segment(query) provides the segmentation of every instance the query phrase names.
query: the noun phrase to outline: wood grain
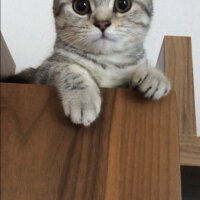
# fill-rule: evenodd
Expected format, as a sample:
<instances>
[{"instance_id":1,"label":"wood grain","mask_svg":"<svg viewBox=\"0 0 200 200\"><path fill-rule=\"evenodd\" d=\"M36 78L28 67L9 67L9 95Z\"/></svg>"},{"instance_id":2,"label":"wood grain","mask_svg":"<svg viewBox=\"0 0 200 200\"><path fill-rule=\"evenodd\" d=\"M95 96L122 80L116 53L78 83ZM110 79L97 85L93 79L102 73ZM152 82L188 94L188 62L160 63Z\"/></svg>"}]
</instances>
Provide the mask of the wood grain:
<instances>
[{"instance_id":1,"label":"wood grain","mask_svg":"<svg viewBox=\"0 0 200 200\"><path fill-rule=\"evenodd\" d=\"M181 147L180 145L181 154L180 161L182 165L187 166L200 166L200 137L192 136L182 136L180 137L180 141Z\"/></svg>"},{"instance_id":2,"label":"wood grain","mask_svg":"<svg viewBox=\"0 0 200 200\"><path fill-rule=\"evenodd\" d=\"M1 182L2 200L100 200L180 200L180 175L178 134L175 93L173 93L161 101L153 102L145 100L129 90L123 89L108 89L102 90L103 106L101 114L97 121L90 127L86 128L74 125L64 116L63 111L54 89L46 86L30 85L1 84Z\"/></svg>"},{"instance_id":3,"label":"wood grain","mask_svg":"<svg viewBox=\"0 0 200 200\"><path fill-rule=\"evenodd\" d=\"M1 38L1 56L0 77L3 77L11 75L15 73L15 64L13 59L9 51L5 41L1 33L0 32Z\"/></svg>"},{"instance_id":4,"label":"wood grain","mask_svg":"<svg viewBox=\"0 0 200 200\"><path fill-rule=\"evenodd\" d=\"M162 48L161 52L165 52L160 54L159 62L157 63L164 63L164 70L172 85L172 89L176 91L177 101L178 107L179 129L179 135L197 135L196 130L195 106L194 101L194 93L193 70L192 60L191 37L177 37L167 36L164 40L163 48ZM163 64L158 65L163 69Z\"/></svg>"},{"instance_id":5,"label":"wood grain","mask_svg":"<svg viewBox=\"0 0 200 200\"><path fill-rule=\"evenodd\" d=\"M157 67L164 71L169 78L172 84L172 88L176 91L178 111L178 117L180 140L180 160L182 165L195 166L200 166L200 140L197 136L196 127L194 92L193 69L192 60L191 37L177 37L167 36L164 40L160 55L158 60Z\"/></svg>"}]
</instances>

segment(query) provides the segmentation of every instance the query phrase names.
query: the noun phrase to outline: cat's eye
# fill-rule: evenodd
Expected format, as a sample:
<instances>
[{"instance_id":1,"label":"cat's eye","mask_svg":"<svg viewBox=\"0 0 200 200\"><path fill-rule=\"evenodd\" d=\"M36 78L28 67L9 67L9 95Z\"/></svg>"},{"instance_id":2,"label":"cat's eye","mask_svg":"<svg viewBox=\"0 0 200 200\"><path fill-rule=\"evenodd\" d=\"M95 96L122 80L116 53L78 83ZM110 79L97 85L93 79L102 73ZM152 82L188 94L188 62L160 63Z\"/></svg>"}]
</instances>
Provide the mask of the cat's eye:
<instances>
[{"instance_id":1,"label":"cat's eye","mask_svg":"<svg viewBox=\"0 0 200 200\"><path fill-rule=\"evenodd\" d=\"M132 6L132 1L130 0L115 0L115 11L122 13L128 12L131 8Z\"/></svg>"},{"instance_id":2,"label":"cat's eye","mask_svg":"<svg viewBox=\"0 0 200 200\"><path fill-rule=\"evenodd\" d=\"M90 4L88 0L74 0L73 4L73 8L75 12L81 15L83 15L87 14L91 11L90 6Z\"/></svg>"}]
</instances>

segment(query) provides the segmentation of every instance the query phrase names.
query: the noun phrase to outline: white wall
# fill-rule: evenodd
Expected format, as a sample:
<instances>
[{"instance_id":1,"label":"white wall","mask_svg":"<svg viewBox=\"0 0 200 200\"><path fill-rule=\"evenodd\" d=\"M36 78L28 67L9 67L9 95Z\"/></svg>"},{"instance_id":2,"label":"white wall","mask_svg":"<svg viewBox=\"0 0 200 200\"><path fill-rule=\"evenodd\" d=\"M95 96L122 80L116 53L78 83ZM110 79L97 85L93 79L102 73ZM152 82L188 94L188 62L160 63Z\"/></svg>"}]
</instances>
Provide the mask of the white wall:
<instances>
[{"instance_id":1,"label":"white wall","mask_svg":"<svg viewBox=\"0 0 200 200\"><path fill-rule=\"evenodd\" d=\"M50 55L55 39L55 33L53 16L52 11L52 0L1 0L2 20L2 25L1 29L13 57L16 63L18 72L27 67L37 67L46 57ZM192 36L194 72L196 109L198 134L200 137L200 1L196 0L154 0L155 10L154 18L151 30L146 41L146 47L149 58L154 65L157 60L164 35L177 35Z\"/></svg>"},{"instance_id":2,"label":"white wall","mask_svg":"<svg viewBox=\"0 0 200 200\"><path fill-rule=\"evenodd\" d=\"M53 0L1 0L1 27L4 37L14 59L17 66L16 71L18 72L27 67L32 67L37 66L51 53L55 38L54 21L52 9Z\"/></svg>"}]
</instances>

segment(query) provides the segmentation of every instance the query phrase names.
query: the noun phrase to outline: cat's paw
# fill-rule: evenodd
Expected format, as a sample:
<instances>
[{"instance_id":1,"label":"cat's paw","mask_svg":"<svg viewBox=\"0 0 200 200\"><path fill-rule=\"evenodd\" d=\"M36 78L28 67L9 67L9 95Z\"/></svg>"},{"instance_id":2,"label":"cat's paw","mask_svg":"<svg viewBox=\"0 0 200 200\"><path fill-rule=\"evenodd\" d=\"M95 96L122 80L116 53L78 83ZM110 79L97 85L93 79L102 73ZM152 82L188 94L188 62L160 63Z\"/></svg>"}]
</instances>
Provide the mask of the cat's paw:
<instances>
[{"instance_id":1,"label":"cat's paw","mask_svg":"<svg viewBox=\"0 0 200 200\"><path fill-rule=\"evenodd\" d=\"M89 126L91 123L95 121L98 116L100 112L101 105L101 101L100 92L98 91L92 91L84 90L82 91L77 91L73 93L71 91L71 94L63 100L63 104L65 115L70 117L72 122L76 124L81 124L85 126Z\"/></svg>"},{"instance_id":2,"label":"cat's paw","mask_svg":"<svg viewBox=\"0 0 200 200\"><path fill-rule=\"evenodd\" d=\"M146 68L140 67L142 68L137 68L133 75L132 80L132 87L134 87L142 93L144 97L156 100L161 98L165 96L169 93L170 89L171 88L170 83L164 74L163 74L158 70L154 68Z\"/></svg>"}]
</instances>

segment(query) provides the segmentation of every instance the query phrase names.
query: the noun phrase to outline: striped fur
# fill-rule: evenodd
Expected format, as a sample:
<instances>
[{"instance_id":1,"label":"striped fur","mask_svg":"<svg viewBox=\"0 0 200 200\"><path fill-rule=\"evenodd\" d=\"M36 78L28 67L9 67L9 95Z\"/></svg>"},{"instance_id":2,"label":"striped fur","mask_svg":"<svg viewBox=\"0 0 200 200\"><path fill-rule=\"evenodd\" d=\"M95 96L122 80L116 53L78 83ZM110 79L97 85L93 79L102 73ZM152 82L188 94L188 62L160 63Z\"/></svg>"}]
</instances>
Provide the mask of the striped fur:
<instances>
[{"instance_id":1,"label":"striped fur","mask_svg":"<svg viewBox=\"0 0 200 200\"><path fill-rule=\"evenodd\" d=\"M118 13L113 10L115 0L89 0L92 12L90 14L82 16L77 14L73 9L73 0L56 0L54 4L54 10L56 22L57 38L53 55L43 62L43 64L34 71L30 71L32 75L32 82L52 85L57 88L61 98L65 114L70 117L73 122L77 124L82 124L86 126L92 123L97 117L100 111L101 103L100 92L99 87L105 87L110 88L120 86L129 83L130 87L136 87L146 98L158 99L166 95L170 89L170 84L164 75L155 69L149 67L143 46L144 40L150 26L153 12L152 0L132 0L132 8L126 13ZM110 21L111 25L104 33L105 38L102 40L102 32L96 27L93 24L95 20L102 21Z\"/></svg>"}]
</instances>

